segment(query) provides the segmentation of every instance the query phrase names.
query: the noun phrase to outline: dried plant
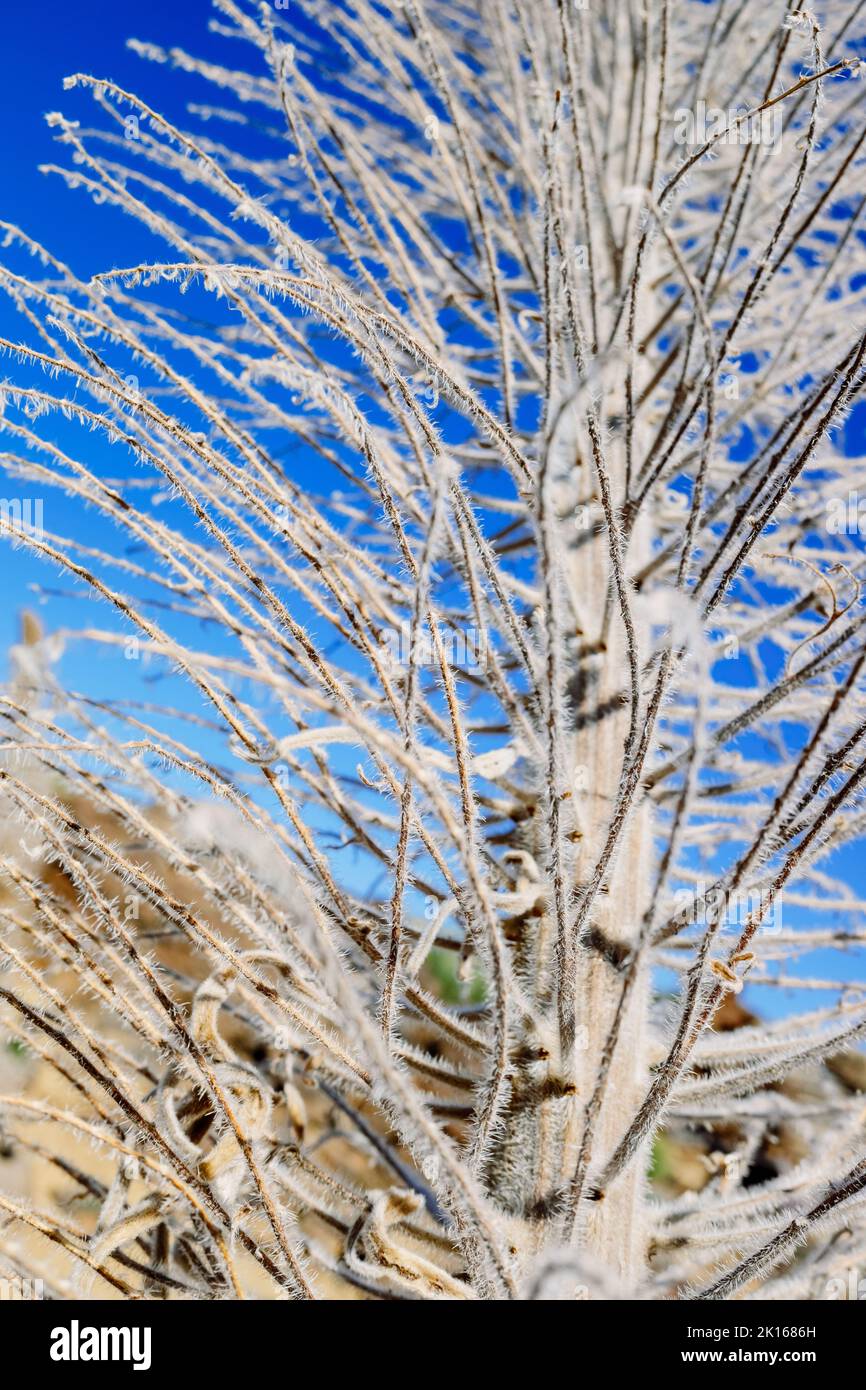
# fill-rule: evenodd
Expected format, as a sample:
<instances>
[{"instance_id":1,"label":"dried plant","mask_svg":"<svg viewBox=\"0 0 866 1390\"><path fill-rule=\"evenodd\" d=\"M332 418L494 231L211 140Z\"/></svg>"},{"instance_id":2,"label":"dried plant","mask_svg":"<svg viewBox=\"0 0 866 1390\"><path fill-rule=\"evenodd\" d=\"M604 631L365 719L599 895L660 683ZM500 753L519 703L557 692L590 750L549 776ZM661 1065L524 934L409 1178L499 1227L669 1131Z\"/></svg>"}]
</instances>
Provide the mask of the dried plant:
<instances>
[{"instance_id":1,"label":"dried plant","mask_svg":"<svg viewBox=\"0 0 866 1390\"><path fill-rule=\"evenodd\" d=\"M48 1177L44 1196L0 1194L2 1269L67 1297L696 1298L825 1297L828 1281L866 1261L864 1108L856 1077L866 1006L859 970L866 929L854 847L864 840L863 462L844 450L844 420L864 380L863 124L857 58L864 6L847 0L819 12L728 0L306 2L297 12L216 0L226 66L134 41L143 60L179 69L190 100L183 128L107 79L72 76L80 119L49 116L65 160L46 173L140 224L134 244L153 247L86 280L9 223L0 281L16 326L3 340L16 374L5 386L5 534L98 604L85 624L25 633L2 712L5 826L0 1010L20 1053L0 1102L6 1149ZM649 1174L671 1143L691 1144L707 1170L699 1192L667 1189ZM58 657L84 641L94 655L92 688L66 690ZM747 977L754 1013L722 1026Z\"/></svg>"}]
</instances>

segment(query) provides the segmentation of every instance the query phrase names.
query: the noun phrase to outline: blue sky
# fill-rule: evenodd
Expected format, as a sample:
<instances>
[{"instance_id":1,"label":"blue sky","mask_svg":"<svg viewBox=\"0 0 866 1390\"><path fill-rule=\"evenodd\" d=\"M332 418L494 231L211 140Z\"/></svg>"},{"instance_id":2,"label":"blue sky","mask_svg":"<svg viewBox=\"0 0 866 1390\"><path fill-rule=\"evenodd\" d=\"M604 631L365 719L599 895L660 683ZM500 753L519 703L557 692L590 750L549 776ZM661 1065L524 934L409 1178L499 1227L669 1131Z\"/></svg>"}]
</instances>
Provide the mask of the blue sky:
<instances>
[{"instance_id":1,"label":"blue sky","mask_svg":"<svg viewBox=\"0 0 866 1390\"><path fill-rule=\"evenodd\" d=\"M38 164L56 158L52 137L43 120L46 111L74 109L79 103L62 90L63 77L76 71L90 72L133 88L156 90L170 100L172 92L182 96L183 83L166 81L166 75L125 49L126 38L135 37L163 45L189 47L200 53L215 52L220 41L206 31L213 9L208 0L154 0L142 7L120 5L114 0L44 0L39 4L11 4L4 8L0 120L7 138L0 145L0 165L4 190L4 217L26 218L30 233L50 244L61 239L66 257L95 270L112 251L110 232L85 208L84 203L63 196L56 182L38 173Z\"/></svg>"},{"instance_id":2,"label":"blue sky","mask_svg":"<svg viewBox=\"0 0 866 1390\"><path fill-rule=\"evenodd\" d=\"M39 4L11 4L4 9L0 91L0 127L7 135L0 145L0 177L4 191L2 218L18 225L85 276L118 264L122 257L153 256L153 242L128 218L106 207L95 209L86 197L68 191L58 178L39 173L40 163L68 164L68 156L58 149L43 117L54 109L86 120L93 104L77 93L63 91L63 77L80 70L109 78L179 113L190 87L126 49L126 38L135 37L166 46L183 46L202 54L215 54L226 45L206 30L214 9L208 0L153 0L145 7L128 7L111 0L46 0ZM0 607L0 660L17 635L19 610L33 600L26 586L34 581L55 587L57 578L37 560L4 546L1 560L11 600ZM13 325L5 297L0 303L0 334L20 339L20 324ZM81 621L80 605L55 605L51 613L56 620ZM70 679L87 657L71 653ZM14 375L13 365L7 358L0 365L0 378ZM52 495L52 528L59 529L56 497Z\"/></svg>"}]
</instances>

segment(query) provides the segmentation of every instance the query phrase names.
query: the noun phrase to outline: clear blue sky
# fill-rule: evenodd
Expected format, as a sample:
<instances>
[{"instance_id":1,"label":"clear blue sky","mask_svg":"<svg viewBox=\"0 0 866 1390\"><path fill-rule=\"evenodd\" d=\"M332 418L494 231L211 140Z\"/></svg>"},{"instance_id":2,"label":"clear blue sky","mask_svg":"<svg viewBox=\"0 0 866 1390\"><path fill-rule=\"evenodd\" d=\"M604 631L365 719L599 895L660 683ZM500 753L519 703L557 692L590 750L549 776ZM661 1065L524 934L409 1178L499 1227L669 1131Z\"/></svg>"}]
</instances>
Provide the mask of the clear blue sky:
<instances>
[{"instance_id":1,"label":"clear blue sky","mask_svg":"<svg viewBox=\"0 0 866 1390\"><path fill-rule=\"evenodd\" d=\"M192 91L188 80L166 68L145 62L125 47L130 36L168 47L181 46L203 56L226 56L226 41L208 33L208 23L215 12L209 0L152 0L144 7L123 5L114 0L42 0L39 4L24 2L4 6L0 77L0 178L4 192L1 216L44 244L83 277L118 264L153 257L153 242L127 217L107 207L95 208L84 194L70 192L58 178L40 173L38 166L51 161L68 167L69 155L57 147L44 114L57 109L72 117L99 123L92 100L81 92L63 91L63 77L80 70L107 77L151 100L155 106L179 116ZM36 580L53 587L61 582L43 563L5 545L0 550L7 602L0 606L0 663L17 633L19 610L31 601L27 585ZM5 296L0 296L0 333L17 341L23 336L20 320L12 318ZM81 604L52 606L53 622L82 622ZM53 493L50 529L62 531L63 500ZM89 658L70 652L69 680L76 681L76 669ZM0 380L15 375L14 363L0 360Z\"/></svg>"},{"instance_id":2,"label":"clear blue sky","mask_svg":"<svg viewBox=\"0 0 866 1390\"><path fill-rule=\"evenodd\" d=\"M37 164L56 157L51 133L44 124L45 112L87 110L73 94L62 90L63 77L76 71L90 72L169 101L176 109L189 87L125 49L126 39L132 36L168 47L184 47L203 54L216 54L220 40L206 31L214 10L208 0L151 0L144 6L123 5L114 0L42 0L37 3L19 2L4 6L0 93L0 127L6 135L0 146L0 167L4 191L4 216L10 220L26 218L29 231L49 244L62 239L66 259L91 261L96 270L102 253L110 254L109 238L101 239L99 221L83 204L63 195L57 182L39 174Z\"/></svg>"}]
</instances>

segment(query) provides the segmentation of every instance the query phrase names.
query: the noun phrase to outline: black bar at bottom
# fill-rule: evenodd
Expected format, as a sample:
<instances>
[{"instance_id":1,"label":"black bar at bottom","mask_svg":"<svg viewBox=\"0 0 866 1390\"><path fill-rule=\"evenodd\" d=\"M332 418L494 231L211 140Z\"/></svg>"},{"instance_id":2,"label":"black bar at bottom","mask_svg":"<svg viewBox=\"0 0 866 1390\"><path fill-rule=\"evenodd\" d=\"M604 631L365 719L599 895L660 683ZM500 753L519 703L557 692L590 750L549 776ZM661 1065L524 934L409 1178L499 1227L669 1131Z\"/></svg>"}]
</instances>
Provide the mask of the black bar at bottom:
<instances>
[{"instance_id":1,"label":"black bar at bottom","mask_svg":"<svg viewBox=\"0 0 866 1390\"><path fill-rule=\"evenodd\" d=\"M368 1370L383 1352L383 1318L387 1319L387 1354L403 1390L423 1372L450 1375L474 1373L465 1355L475 1345L487 1384L501 1356L504 1374L515 1352L538 1362L526 1370L537 1383L555 1375L546 1355L554 1354L562 1373L624 1376L630 1372L664 1378L679 1371L697 1383L711 1369L759 1369L772 1379L779 1370L804 1369L827 1375L848 1368L862 1372L863 1312L855 1298L831 1302L576 1302L509 1306L508 1323L498 1324L497 1305L426 1303L420 1329L410 1308L342 1302L328 1304L325 1323L315 1306L279 1302L115 1302L0 1301L0 1364L13 1361L51 1381L76 1373L123 1372L200 1379L217 1372L223 1382L237 1370L247 1382L296 1368L298 1355L333 1371L345 1355L347 1372ZM401 1336L412 1337L413 1354L399 1370ZM448 1315L456 1305L457 1324Z\"/></svg>"}]
</instances>

